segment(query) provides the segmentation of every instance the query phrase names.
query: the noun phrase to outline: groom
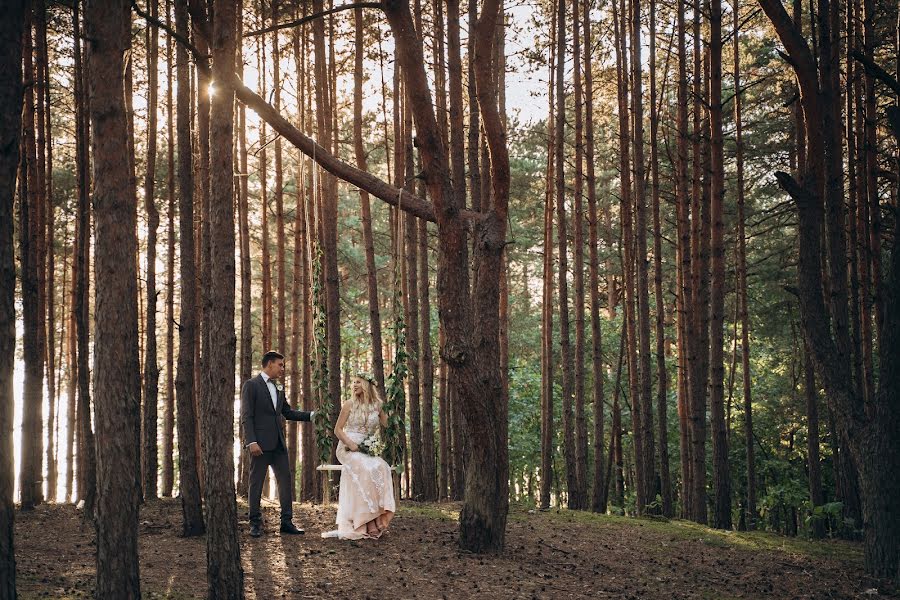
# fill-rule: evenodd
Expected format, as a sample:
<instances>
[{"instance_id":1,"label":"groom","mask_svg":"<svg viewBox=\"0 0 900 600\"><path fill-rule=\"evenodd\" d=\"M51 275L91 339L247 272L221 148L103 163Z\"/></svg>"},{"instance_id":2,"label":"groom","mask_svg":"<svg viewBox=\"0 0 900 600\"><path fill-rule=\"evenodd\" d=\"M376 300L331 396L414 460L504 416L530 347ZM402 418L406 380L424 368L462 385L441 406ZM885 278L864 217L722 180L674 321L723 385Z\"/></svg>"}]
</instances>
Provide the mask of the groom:
<instances>
[{"instance_id":1,"label":"groom","mask_svg":"<svg viewBox=\"0 0 900 600\"><path fill-rule=\"evenodd\" d=\"M285 419L297 421L311 421L316 411L307 412L290 409L281 379L284 374L284 355L271 350L262 357L262 371L258 376L245 382L241 392L241 424L247 450L250 454L249 508L250 532L251 537L260 537L262 521L260 506L262 489L267 469L271 465L276 478L281 509L281 533L303 534L305 530L295 527L292 521L292 493L293 489L283 426Z\"/></svg>"}]
</instances>

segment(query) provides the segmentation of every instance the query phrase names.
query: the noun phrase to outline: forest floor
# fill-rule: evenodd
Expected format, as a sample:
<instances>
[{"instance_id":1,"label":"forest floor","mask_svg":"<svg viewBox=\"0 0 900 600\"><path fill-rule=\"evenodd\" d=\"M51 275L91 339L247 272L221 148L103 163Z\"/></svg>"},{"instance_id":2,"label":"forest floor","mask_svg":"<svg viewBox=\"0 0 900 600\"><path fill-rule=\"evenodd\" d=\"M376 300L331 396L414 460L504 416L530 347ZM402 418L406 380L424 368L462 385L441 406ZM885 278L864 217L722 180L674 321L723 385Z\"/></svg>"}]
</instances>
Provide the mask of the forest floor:
<instances>
[{"instance_id":1,"label":"forest floor","mask_svg":"<svg viewBox=\"0 0 900 600\"><path fill-rule=\"evenodd\" d=\"M336 506L296 504L294 522L308 532L303 536L282 536L277 532L278 506L264 501L267 526L263 538L250 538L245 515L239 523L246 596L254 599L293 598L478 598L482 599L573 598L674 599L899 597L897 593L863 574L861 544L838 541L811 542L762 533L721 532L686 522L625 518L562 510L539 512L515 505L510 510L505 553L500 556L479 556L460 551L456 543L459 503L401 503L390 532L379 540L345 541L321 538L319 534L333 527ZM95 573L93 529L85 525L73 505L50 505L16 515L17 580L20 598L91 598ZM205 594L205 538L180 538L180 501L167 498L144 505L140 519L140 573L144 598L203 598ZM246 503L239 503L239 514L246 515Z\"/></svg>"}]
</instances>

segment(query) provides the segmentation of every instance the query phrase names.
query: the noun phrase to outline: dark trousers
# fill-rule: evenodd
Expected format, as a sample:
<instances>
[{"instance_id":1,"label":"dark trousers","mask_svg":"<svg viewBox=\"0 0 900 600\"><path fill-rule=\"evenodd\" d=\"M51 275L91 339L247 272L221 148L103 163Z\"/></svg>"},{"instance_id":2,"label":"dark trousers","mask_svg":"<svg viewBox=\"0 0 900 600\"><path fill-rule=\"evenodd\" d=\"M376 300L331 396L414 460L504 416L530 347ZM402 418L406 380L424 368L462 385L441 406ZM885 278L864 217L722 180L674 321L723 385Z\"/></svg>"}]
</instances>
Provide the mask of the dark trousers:
<instances>
[{"instance_id":1,"label":"dark trousers","mask_svg":"<svg viewBox=\"0 0 900 600\"><path fill-rule=\"evenodd\" d=\"M260 506L262 489L268 467L271 466L276 479L281 510L281 523L290 522L292 518L292 493L291 476L288 455L284 448L263 452L261 456L250 456L249 487L249 519L251 523L262 523Z\"/></svg>"}]
</instances>

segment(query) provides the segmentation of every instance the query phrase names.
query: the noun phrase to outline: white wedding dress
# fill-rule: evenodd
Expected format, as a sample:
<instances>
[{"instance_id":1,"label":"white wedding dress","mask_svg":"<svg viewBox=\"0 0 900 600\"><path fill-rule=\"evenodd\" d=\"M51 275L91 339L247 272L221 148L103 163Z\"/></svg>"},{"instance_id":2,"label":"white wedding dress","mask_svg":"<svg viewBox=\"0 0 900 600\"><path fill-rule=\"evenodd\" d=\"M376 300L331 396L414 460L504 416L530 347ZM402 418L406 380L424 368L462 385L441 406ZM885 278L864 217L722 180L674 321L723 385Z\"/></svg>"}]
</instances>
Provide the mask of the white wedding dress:
<instances>
[{"instance_id":1,"label":"white wedding dress","mask_svg":"<svg viewBox=\"0 0 900 600\"><path fill-rule=\"evenodd\" d=\"M391 468L382 457L368 455L359 451L353 452L349 451L343 442L339 442L335 453L342 466L339 493L339 502L336 519L338 529L320 534L324 538L359 539L367 537L366 524L384 513L396 511ZM360 443L379 428L379 412L377 408L368 412L352 411L344 428L345 434L355 443Z\"/></svg>"}]
</instances>

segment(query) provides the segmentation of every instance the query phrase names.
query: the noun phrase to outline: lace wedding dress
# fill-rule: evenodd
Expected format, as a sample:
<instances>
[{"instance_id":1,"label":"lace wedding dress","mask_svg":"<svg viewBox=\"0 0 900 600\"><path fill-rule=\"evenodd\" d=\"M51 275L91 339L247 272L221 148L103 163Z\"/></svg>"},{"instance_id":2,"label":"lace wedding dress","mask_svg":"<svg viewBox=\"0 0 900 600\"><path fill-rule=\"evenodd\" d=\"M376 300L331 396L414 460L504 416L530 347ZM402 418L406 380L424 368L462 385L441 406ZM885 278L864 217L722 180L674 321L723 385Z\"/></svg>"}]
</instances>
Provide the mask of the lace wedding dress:
<instances>
[{"instance_id":1,"label":"lace wedding dress","mask_svg":"<svg viewBox=\"0 0 900 600\"><path fill-rule=\"evenodd\" d=\"M336 456L342 465L339 494L339 504L336 518L337 530L322 533L322 538L358 539L367 537L365 524L386 512L396 511L391 469L384 459L357 451L353 452L349 451L343 442L339 442L336 451ZM344 432L353 442L358 444L379 428L379 412L377 408L368 412L352 411L344 428Z\"/></svg>"}]
</instances>

